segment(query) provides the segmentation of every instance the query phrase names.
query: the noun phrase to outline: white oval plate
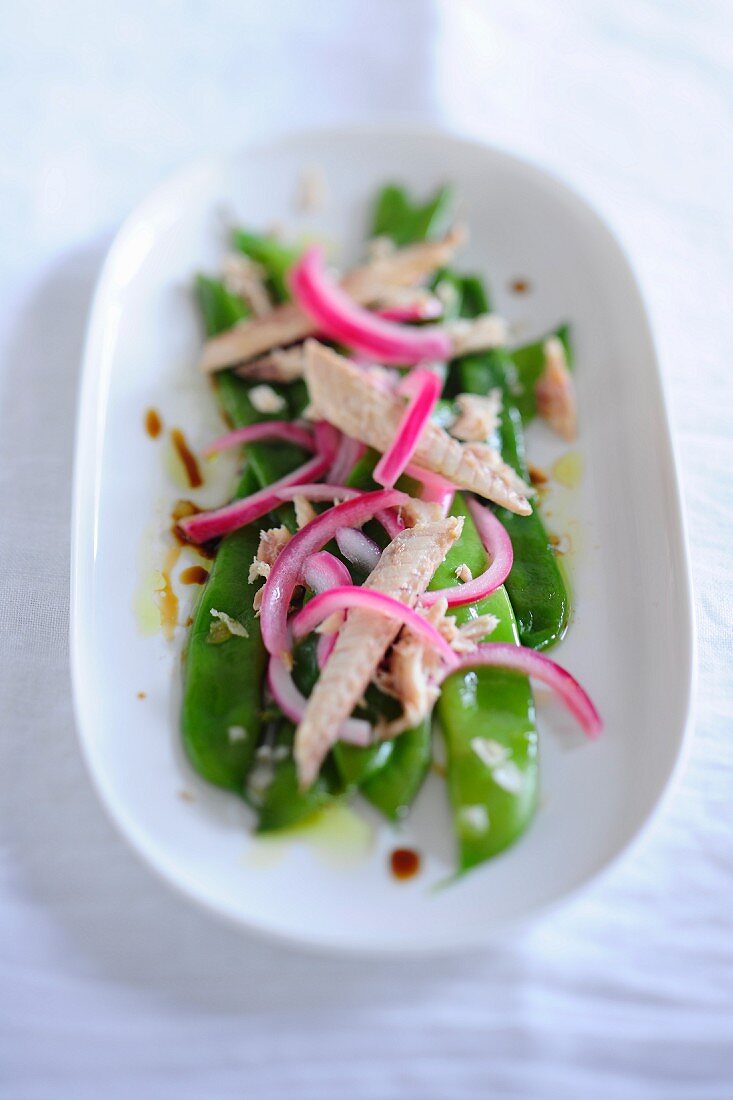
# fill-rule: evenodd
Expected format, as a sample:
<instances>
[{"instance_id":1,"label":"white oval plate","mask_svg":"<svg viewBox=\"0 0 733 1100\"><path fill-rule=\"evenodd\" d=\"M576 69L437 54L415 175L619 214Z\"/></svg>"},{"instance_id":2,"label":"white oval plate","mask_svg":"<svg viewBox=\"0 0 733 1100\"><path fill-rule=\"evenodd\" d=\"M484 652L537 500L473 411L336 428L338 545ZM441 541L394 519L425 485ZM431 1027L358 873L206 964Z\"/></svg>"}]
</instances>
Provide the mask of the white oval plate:
<instances>
[{"instance_id":1,"label":"white oval plate","mask_svg":"<svg viewBox=\"0 0 733 1100\"><path fill-rule=\"evenodd\" d=\"M343 950L407 952L459 949L484 942L588 882L631 842L655 809L680 756L691 703L694 647L687 562L674 461L654 345L639 290L619 244L594 212L560 181L514 156L436 132L386 128L334 131L294 136L226 158L207 160L176 176L140 205L118 233L99 280L86 345L76 451L71 652L78 724L83 749L101 798L127 839L166 880L214 911L240 924L300 943ZM519 326L524 340L568 318L574 327L581 426L582 484L575 490L555 488L548 522L574 544L569 566L576 608L570 632L555 654L588 688L606 719L606 733L598 744L586 743L554 704L538 692L542 763L542 802L533 827L510 851L447 889L434 889L452 870L452 838L443 782L431 775L410 821L397 835L366 808L330 826L344 833L339 843L319 835L267 845L250 837L250 812L235 798L196 779L180 748L177 719L183 627L169 643L159 633L143 636L133 603L150 599L150 567L160 560L170 501L184 494L212 504L225 496L223 473L201 494L182 493L171 481L164 442L151 442L141 427L146 407L159 409L167 426L181 425L196 448L221 427L210 391L195 369L202 336L188 287L195 271L216 271L223 255L227 217L257 228L283 222L288 230L320 229L343 246L342 259L352 260L363 237L367 207L379 184L393 178L424 194L446 179L456 182L471 229L471 242L460 265L488 276L497 308ZM314 163L324 170L330 196L326 208L309 221L294 214L294 193L303 168ZM396 883L387 872L388 851L398 843L416 846L424 855L423 873L408 883ZM530 437L531 458L548 463L565 451L541 426ZM512 296L507 286L516 275L530 280L532 293Z\"/></svg>"}]
</instances>

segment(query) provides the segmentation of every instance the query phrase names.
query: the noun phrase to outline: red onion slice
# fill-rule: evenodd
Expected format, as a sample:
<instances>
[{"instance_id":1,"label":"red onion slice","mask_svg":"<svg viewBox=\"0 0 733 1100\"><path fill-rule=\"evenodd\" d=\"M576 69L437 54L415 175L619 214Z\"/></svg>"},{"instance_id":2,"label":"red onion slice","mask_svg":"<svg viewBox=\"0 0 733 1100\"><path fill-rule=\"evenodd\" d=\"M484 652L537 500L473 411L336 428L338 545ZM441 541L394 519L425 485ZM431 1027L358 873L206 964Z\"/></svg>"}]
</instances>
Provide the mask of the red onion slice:
<instances>
[{"instance_id":1,"label":"red onion slice","mask_svg":"<svg viewBox=\"0 0 733 1100\"><path fill-rule=\"evenodd\" d=\"M373 311L380 317L385 320L404 323L417 322L437 319L443 315L444 309L443 304L436 295L426 295L414 301L384 307Z\"/></svg>"},{"instance_id":2,"label":"red onion slice","mask_svg":"<svg viewBox=\"0 0 733 1100\"><path fill-rule=\"evenodd\" d=\"M408 465L417 447L424 428L430 418L441 392L441 383L437 376L429 370L419 368L411 373L399 389L410 394L409 401L392 443L384 453L374 469L374 480L386 487L392 487Z\"/></svg>"},{"instance_id":3,"label":"red onion slice","mask_svg":"<svg viewBox=\"0 0 733 1100\"><path fill-rule=\"evenodd\" d=\"M337 558L327 551L321 551L308 557L303 567L303 578L305 582L315 593L319 594L332 588L346 586L353 583L348 568Z\"/></svg>"},{"instance_id":4,"label":"red onion slice","mask_svg":"<svg viewBox=\"0 0 733 1100\"><path fill-rule=\"evenodd\" d=\"M431 606L442 598L446 598L449 607L463 606L483 599L503 584L511 569L513 561L513 550L511 541L504 527L490 509L469 498L468 507L482 541L490 560L490 564L484 572L466 583L424 593L420 601L423 606Z\"/></svg>"},{"instance_id":5,"label":"red onion slice","mask_svg":"<svg viewBox=\"0 0 733 1100\"><path fill-rule=\"evenodd\" d=\"M318 516L293 536L277 557L264 586L260 617L263 641L270 654L280 656L289 651L287 616L294 590L301 579L305 560L324 546L340 528L347 526L360 526L379 512L409 503L409 495L396 490L380 490L369 493L363 493L354 499L345 501Z\"/></svg>"},{"instance_id":6,"label":"red onion slice","mask_svg":"<svg viewBox=\"0 0 733 1100\"><path fill-rule=\"evenodd\" d=\"M333 465L328 476L328 480L335 483L342 482L348 478L357 462L363 454L366 448L361 442L346 435L342 435Z\"/></svg>"},{"instance_id":7,"label":"red onion slice","mask_svg":"<svg viewBox=\"0 0 733 1100\"><path fill-rule=\"evenodd\" d=\"M187 517L179 523L178 528L185 537L194 543L202 543L218 536L228 534L264 516L279 503L278 491L294 485L309 483L321 477L332 464L338 440L338 432L328 423L321 421L314 425L316 456L291 473L265 488L249 496L218 509Z\"/></svg>"},{"instance_id":8,"label":"red onion slice","mask_svg":"<svg viewBox=\"0 0 733 1100\"><path fill-rule=\"evenodd\" d=\"M381 362L408 364L429 360L449 359L452 355L452 342L448 332L438 327L410 327L383 319L355 303L326 273L322 249L314 245L307 249L291 272L290 282L294 298L298 306L311 317L317 327L330 337L364 354L374 356Z\"/></svg>"},{"instance_id":9,"label":"red onion slice","mask_svg":"<svg viewBox=\"0 0 733 1100\"><path fill-rule=\"evenodd\" d=\"M313 434L309 428L287 421L274 420L257 423L236 429L216 439L202 450L202 454L208 456L241 444L246 444L260 440L279 439L296 444L310 451L315 450L315 442Z\"/></svg>"},{"instance_id":10,"label":"red onion slice","mask_svg":"<svg viewBox=\"0 0 733 1100\"><path fill-rule=\"evenodd\" d=\"M303 573L303 578L306 584L317 594L335 587L353 584L351 576L346 566L333 555L325 550L310 556L305 563ZM322 670L331 654L338 634L321 635L318 640L317 647L317 660L318 668Z\"/></svg>"},{"instance_id":11,"label":"red onion slice","mask_svg":"<svg viewBox=\"0 0 733 1100\"><path fill-rule=\"evenodd\" d=\"M459 669L471 669L479 667L497 667L521 672L549 686L559 697L574 716L588 737L595 740L600 734L603 727L602 719L589 696L571 674L547 657L531 649L507 643L489 643L480 644L476 650L461 657L457 665L447 669L440 676L441 681L449 674Z\"/></svg>"},{"instance_id":12,"label":"red onion slice","mask_svg":"<svg viewBox=\"0 0 733 1100\"><path fill-rule=\"evenodd\" d=\"M440 504L445 514L449 513L456 490L455 485L444 478L413 463L409 463L405 469L405 473L410 477L420 482L423 488L421 495L422 501L433 502Z\"/></svg>"},{"instance_id":13,"label":"red onion slice","mask_svg":"<svg viewBox=\"0 0 733 1100\"><path fill-rule=\"evenodd\" d=\"M456 656L448 643L434 626L409 606L390 596L374 589L354 586L345 586L330 589L315 597L296 614L292 621L293 636L296 641L300 640L334 612L357 608L375 612L396 620L421 638L449 664L455 664Z\"/></svg>"},{"instance_id":14,"label":"red onion slice","mask_svg":"<svg viewBox=\"0 0 733 1100\"><path fill-rule=\"evenodd\" d=\"M405 528L404 522L400 516L394 512L388 509L381 509L375 513L375 517L392 540Z\"/></svg>"},{"instance_id":15,"label":"red onion slice","mask_svg":"<svg viewBox=\"0 0 733 1100\"><path fill-rule=\"evenodd\" d=\"M282 489L310 481L323 475L332 462L332 455L317 455L293 472L266 488L221 508L187 517L179 522L178 528L190 542L202 543L219 536L230 533L260 518L277 507L282 498L278 494Z\"/></svg>"},{"instance_id":16,"label":"red onion slice","mask_svg":"<svg viewBox=\"0 0 733 1100\"><path fill-rule=\"evenodd\" d=\"M301 496L312 502L324 502L353 499L361 495L362 491L347 486L328 483L304 483L294 486L278 488L273 488L273 492L280 501L292 501L297 496Z\"/></svg>"}]
</instances>

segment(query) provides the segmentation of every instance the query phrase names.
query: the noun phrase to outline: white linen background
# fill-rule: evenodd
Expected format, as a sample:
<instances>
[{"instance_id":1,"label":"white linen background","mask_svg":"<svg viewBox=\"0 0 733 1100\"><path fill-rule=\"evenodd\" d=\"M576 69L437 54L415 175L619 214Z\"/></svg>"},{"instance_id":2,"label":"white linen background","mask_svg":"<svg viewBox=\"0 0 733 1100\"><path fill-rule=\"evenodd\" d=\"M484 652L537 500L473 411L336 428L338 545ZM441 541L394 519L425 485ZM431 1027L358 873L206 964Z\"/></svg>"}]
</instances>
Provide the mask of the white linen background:
<instances>
[{"instance_id":1,"label":"white linen background","mask_svg":"<svg viewBox=\"0 0 733 1100\"><path fill-rule=\"evenodd\" d=\"M732 239L733 23L728 3L636 0L471 3L406 0L319 3L129 0L124 4L30 0L0 10L0 344L2 368L0 588L0 1096L11 1098L329 1098L608 1097L720 1100L733 1095L733 792L730 544L733 537ZM679 788L641 844L585 895L518 938L474 957L403 963L322 958L280 949L222 926L173 895L149 873L116 835L91 789L75 742L67 671L69 490L77 372L90 291L111 234L132 205L159 179L191 156L299 125L397 115L446 122L535 157L577 184L612 223L631 254L655 322L681 462L691 542L699 631L700 675L695 744Z\"/></svg>"}]
</instances>

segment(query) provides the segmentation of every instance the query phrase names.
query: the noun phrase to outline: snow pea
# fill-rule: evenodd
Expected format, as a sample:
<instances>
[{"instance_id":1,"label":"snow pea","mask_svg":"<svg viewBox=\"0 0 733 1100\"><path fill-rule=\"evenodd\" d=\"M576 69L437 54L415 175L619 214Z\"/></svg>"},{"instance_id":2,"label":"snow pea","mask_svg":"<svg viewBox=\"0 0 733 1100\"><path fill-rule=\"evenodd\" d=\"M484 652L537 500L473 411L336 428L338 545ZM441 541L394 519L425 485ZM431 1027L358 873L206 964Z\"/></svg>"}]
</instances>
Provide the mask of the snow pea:
<instances>
[{"instance_id":1,"label":"snow pea","mask_svg":"<svg viewBox=\"0 0 733 1100\"><path fill-rule=\"evenodd\" d=\"M291 828L304 820L346 789L330 757L326 760L316 781L306 790L300 789L292 750L295 730L292 723L280 715L273 703L273 712L277 717L265 734L255 765L248 775L245 796L257 814L257 832L270 832ZM317 638L310 636L294 650L293 679L303 695L308 696L318 676L316 653Z\"/></svg>"},{"instance_id":2,"label":"snow pea","mask_svg":"<svg viewBox=\"0 0 733 1100\"><path fill-rule=\"evenodd\" d=\"M252 404L249 394L253 384L229 371L218 372L214 383L223 413L233 426L239 427L265 420L286 417L293 419L301 415L307 403L307 392L304 382L272 387L285 402L284 411L267 414L259 413ZM240 298L230 293L220 281L199 275L196 284L197 296L207 336L211 336L223 331L248 315L247 307ZM279 442L249 444L246 449L248 465L255 473L258 483L254 488L262 488L281 477L306 460L304 452L296 446ZM283 523L293 515L291 508L281 510Z\"/></svg>"},{"instance_id":3,"label":"snow pea","mask_svg":"<svg viewBox=\"0 0 733 1100\"><path fill-rule=\"evenodd\" d=\"M569 592L537 506L529 516L519 516L497 506L493 509L511 537L514 553L514 564L505 584L516 616L522 645L540 650L550 647L562 638L567 629L571 608ZM484 393L496 386L501 386L505 395L499 430L503 458L524 478L529 478L525 456L522 418L520 412L507 396L506 352L497 350L463 359L457 363L461 386L465 392Z\"/></svg>"},{"instance_id":4,"label":"snow pea","mask_svg":"<svg viewBox=\"0 0 733 1100\"><path fill-rule=\"evenodd\" d=\"M244 581L259 541L258 528L249 526L223 539L215 558L191 626L186 654L181 724L184 746L194 769L211 783L241 792L259 738L261 726L261 687L266 657L252 603L253 590ZM210 613L212 608L225 612L244 626L249 636L229 635L215 642L210 629L215 622ZM259 486L254 474L247 470L239 487L242 494L253 491Z\"/></svg>"},{"instance_id":5,"label":"snow pea","mask_svg":"<svg viewBox=\"0 0 733 1100\"><path fill-rule=\"evenodd\" d=\"M550 647L562 638L568 626L571 604L568 589L539 511L536 507L530 516L521 517L496 506L495 511L511 538L514 551L514 563L505 586L516 617L522 644L539 650ZM456 359L451 366L453 392L484 394L496 386L502 390L503 404L499 435L503 457L524 479L529 478L525 457L522 415L516 404L519 370L511 354L502 348ZM537 371L543 346L539 342L524 349L520 362L525 398L528 391L533 392L532 372ZM471 277L468 297L461 300L461 315L468 316L487 310L488 302L480 280ZM462 293L463 279L455 282ZM527 415L532 411L525 399Z\"/></svg>"},{"instance_id":6,"label":"snow pea","mask_svg":"<svg viewBox=\"0 0 733 1100\"><path fill-rule=\"evenodd\" d=\"M569 325L563 324L539 340L512 350L508 353L507 373L511 389L513 403L520 413L524 424L528 424L537 414L535 386L545 366L544 343L550 335L560 339L564 347L569 367L573 367L573 358Z\"/></svg>"},{"instance_id":7,"label":"snow pea","mask_svg":"<svg viewBox=\"0 0 733 1100\"><path fill-rule=\"evenodd\" d=\"M258 622L252 607L253 590L246 582L248 569L259 543L259 523L223 538L194 616L186 656L181 724L185 747L195 771L214 784L241 792L262 728L262 690L266 659ZM262 443L247 448L248 461L235 495L246 496L290 470L306 458L300 448ZM212 336L247 315L245 305L216 280L200 277L197 281L198 299L207 333ZM248 383L226 371L217 378L217 392L224 412L236 427L262 419L250 402ZM212 642L210 608L225 612L242 623L248 636L230 635ZM288 407L294 407L301 398L297 393L287 393ZM292 508L286 518L291 522Z\"/></svg>"},{"instance_id":8,"label":"snow pea","mask_svg":"<svg viewBox=\"0 0 733 1100\"><path fill-rule=\"evenodd\" d=\"M275 751L284 750L288 753L283 759L277 759L270 764L263 762L262 766L267 772L261 800L255 801L251 789L249 796L258 812L257 833L266 833L294 827L334 800L342 792L339 775L335 772L331 759L327 759L314 783L306 790L300 790L297 771L292 752L295 729L291 723L284 719L277 730L272 746ZM250 774L250 783L254 780L256 773L254 768Z\"/></svg>"},{"instance_id":9,"label":"snow pea","mask_svg":"<svg viewBox=\"0 0 733 1100\"><path fill-rule=\"evenodd\" d=\"M528 679L522 675L497 669L480 668L452 674L443 684L437 710L447 750L447 780L457 837L459 870L464 872L504 850L526 830L535 812L538 786L537 740L533 699ZM486 555L461 493L456 495L452 514L464 516L464 531L437 571L430 587L438 588L455 584L455 568L465 562L476 576L486 567ZM508 592L502 587L477 604L451 610L459 623L489 612L499 620L489 640L520 644Z\"/></svg>"},{"instance_id":10,"label":"snow pea","mask_svg":"<svg viewBox=\"0 0 733 1100\"><path fill-rule=\"evenodd\" d=\"M270 768L272 778L260 800L251 799L258 812L258 831L269 832L294 826L310 816L329 801L353 791L369 776L382 766L383 759L392 749L392 742L387 742L364 749L338 743L326 759L314 784L304 791L299 788L292 751L294 728L291 723L284 721L279 726L276 741L279 757L263 767ZM294 651L293 679L304 697L309 696L319 675L317 663L317 637L309 636Z\"/></svg>"},{"instance_id":11,"label":"snow pea","mask_svg":"<svg viewBox=\"0 0 733 1100\"><path fill-rule=\"evenodd\" d=\"M569 590L543 522L536 508L529 516L522 517L496 506L495 512L510 536L514 552L514 562L506 584L517 620L522 644L538 650L549 648L563 637L568 627L571 609ZM503 411L501 421L502 451L505 458L523 477L528 478L523 446L523 433L521 415L515 407L509 406Z\"/></svg>"},{"instance_id":12,"label":"snow pea","mask_svg":"<svg viewBox=\"0 0 733 1100\"><path fill-rule=\"evenodd\" d=\"M385 763L368 775L361 785L361 794L390 821L398 821L407 815L425 780L432 758L432 735L430 718L415 727L406 731L393 740L382 742L379 747L383 751L389 745L391 750Z\"/></svg>"},{"instance_id":13,"label":"snow pea","mask_svg":"<svg viewBox=\"0 0 733 1100\"><path fill-rule=\"evenodd\" d=\"M262 266L266 273L266 281L268 289L276 302L284 302L290 298L288 279L289 271L300 255L301 249L297 246L285 244L273 235L258 234L244 229L235 229L232 235L232 242L234 247Z\"/></svg>"},{"instance_id":14,"label":"snow pea","mask_svg":"<svg viewBox=\"0 0 733 1100\"><path fill-rule=\"evenodd\" d=\"M390 183L379 192L373 213L370 236L374 237L381 236L389 237L398 247L412 243L440 236L447 229L451 219L454 202L453 189L447 186L440 187L433 196L421 205L412 201L403 187Z\"/></svg>"}]
</instances>

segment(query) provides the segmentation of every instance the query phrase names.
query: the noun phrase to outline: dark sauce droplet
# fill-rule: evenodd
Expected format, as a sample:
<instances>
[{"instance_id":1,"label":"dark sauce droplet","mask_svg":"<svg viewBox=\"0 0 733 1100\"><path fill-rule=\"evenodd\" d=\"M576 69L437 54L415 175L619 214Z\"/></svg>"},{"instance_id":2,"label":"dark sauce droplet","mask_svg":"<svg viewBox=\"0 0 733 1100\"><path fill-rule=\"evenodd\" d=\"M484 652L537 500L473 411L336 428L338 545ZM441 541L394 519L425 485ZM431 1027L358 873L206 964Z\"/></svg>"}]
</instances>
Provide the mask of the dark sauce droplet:
<instances>
[{"instance_id":1,"label":"dark sauce droplet","mask_svg":"<svg viewBox=\"0 0 733 1100\"><path fill-rule=\"evenodd\" d=\"M390 858L390 863L393 876L400 880L405 880L413 877L420 871L420 857L418 853L411 849L405 848L398 848L393 851Z\"/></svg>"},{"instance_id":2,"label":"dark sauce droplet","mask_svg":"<svg viewBox=\"0 0 733 1100\"><path fill-rule=\"evenodd\" d=\"M179 528L179 521L188 516L200 513L203 509L191 501L182 499L175 502L171 511L171 533L178 545L188 547L195 550L201 557L211 560L215 557L218 540L211 543L192 545Z\"/></svg>"},{"instance_id":3,"label":"dark sauce droplet","mask_svg":"<svg viewBox=\"0 0 733 1100\"><path fill-rule=\"evenodd\" d=\"M203 478L200 471L198 460L190 449L183 433L179 428L173 428L170 434L172 443L184 467L189 484L191 488L199 488L203 483Z\"/></svg>"},{"instance_id":4,"label":"dark sauce droplet","mask_svg":"<svg viewBox=\"0 0 733 1100\"><path fill-rule=\"evenodd\" d=\"M144 422L145 426L145 430L149 437L153 439L157 438L160 434L163 426L162 420L158 412L153 408L149 408L146 412Z\"/></svg>"},{"instance_id":5,"label":"dark sauce droplet","mask_svg":"<svg viewBox=\"0 0 733 1100\"><path fill-rule=\"evenodd\" d=\"M518 294L525 294L529 292L531 288L531 284L527 279L517 278L510 283L510 288L513 293Z\"/></svg>"},{"instance_id":6,"label":"dark sauce droplet","mask_svg":"<svg viewBox=\"0 0 733 1100\"><path fill-rule=\"evenodd\" d=\"M208 571L203 566L193 565L182 570L179 578L182 583L188 585L195 585L193 584L203 585L206 581L209 575Z\"/></svg>"}]
</instances>

